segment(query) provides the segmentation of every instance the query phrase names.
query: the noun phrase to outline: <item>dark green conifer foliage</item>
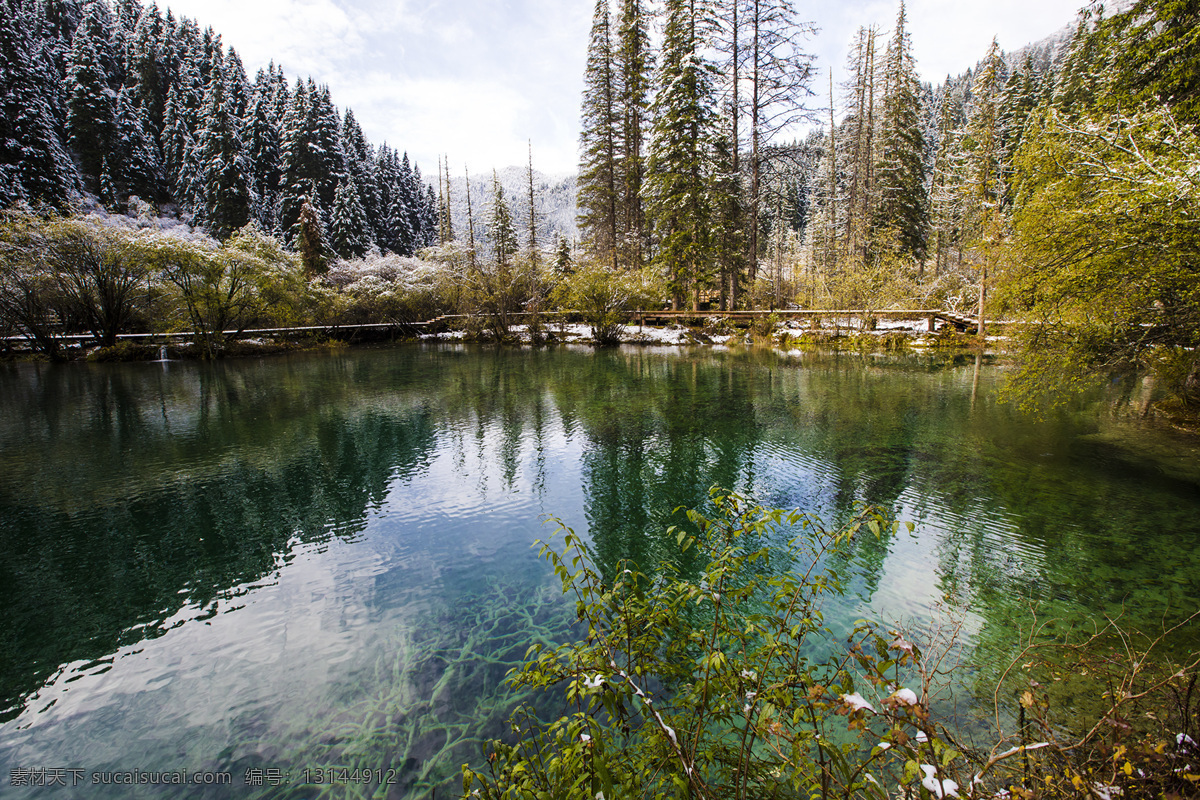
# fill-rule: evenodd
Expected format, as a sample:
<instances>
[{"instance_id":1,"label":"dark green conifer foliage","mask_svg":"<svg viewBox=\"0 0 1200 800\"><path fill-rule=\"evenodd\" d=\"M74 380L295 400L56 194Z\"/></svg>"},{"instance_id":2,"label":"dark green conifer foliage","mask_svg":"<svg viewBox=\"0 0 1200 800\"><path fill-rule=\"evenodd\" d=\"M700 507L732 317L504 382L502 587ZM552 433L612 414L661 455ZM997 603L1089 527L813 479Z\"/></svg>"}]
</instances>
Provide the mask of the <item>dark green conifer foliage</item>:
<instances>
[{"instance_id":1,"label":"dark green conifer foliage","mask_svg":"<svg viewBox=\"0 0 1200 800\"><path fill-rule=\"evenodd\" d=\"M1106 34L1121 41L1116 60L1117 75L1114 83L1119 95L1116 100L1127 97L1141 103L1164 103L1171 107L1179 119L1190 124L1200 124L1200 0L1137 0L1129 10L1114 17Z\"/></svg>"},{"instance_id":2,"label":"dark green conifer foliage","mask_svg":"<svg viewBox=\"0 0 1200 800\"><path fill-rule=\"evenodd\" d=\"M351 110L347 109L342 122L342 140L346 158L346 168L361 201L371 227L371 241L375 240L374 232L382 228L380 193L374 150L367 141Z\"/></svg>"},{"instance_id":3,"label":"dark green conifer foliage","mask_svg":"<svg viewBox=\"0 0 1200 800\"><path fill-rule=\"evenodd\" d=\"M0 207L18 201L43 202L64 209L79 190L76 172L56 133L52 113L40 90L44 84L28 57L31 46L31 34L24 17L9 0L0 1Z\"/></svg>"},{"instance_id":4,"label":"dark green conifer foliage","mask_svg":"<svg viewBox=\"0 0 1200 800\"><path fill-rule=\"evenodd\" d=\"M712 281L714 264L711 246L712 210L710 201L709 166L714 120L713 66L704 58L706 9L702 0L667 0L667 16L656 97L654 101L652 135L647 188L650 194L649 211L658 245L657 260L666 275L674 307L679 309L690 292L695 306L702 292Z\"/></svg>"},{"instance_id":5,"label":"dark green conifer foliage","mask_svg":"<svg viewBox=\"0 0 1200 800\"><path fill-rule=\"evenodd\" d=\"M251 174L240 132L240 119L232 113L221 69L220 50L215 50L203 117L206 124L196 145L195 158L197 164L193 209L196 222L220 240L227 238L250 221L254 200L251 189Z\"/></svg>"},{"instance_id":6,"label":"dark green conifer foliage","mask_svg":"<svg viewBox=\"0 0 1200 800\"><path fill-rule=\"evenodd\" d=\"M243 64L235 49L230 47L224 59L223 72L228 111L237 119L241 120L246 116L249 103L250 88Z\"/></svg>"},{"instance_id":7,"label":"dark green conifer foliage","mask_svg":"<svg viewBox=\"0 0 1200 800\"><path fill-rule=\"evenodd\" d=\"M1070 116L1078 116L1095 106L1098 95L1105 92L1104 77L1112 77L1108 68L1109 56L1105 39L1098 34L1094 22L1096 15L1090 10L1086 9L1079 14L1075 31L1070 43L1067 55L1057 75L1053 92L1053 104L1059 111Z\"/></svg>"},{"instance_id":8,"label":"dark green conifer foliage","mask_svg":"<svg viewBox=\"0 0 1200 800\"><path fill-rule=\"evenodd\" d=\"M311 195L315 200L319 165L313 157L316 141L308 123L311 114L310 90L302 81L298 81L282 123L280 155L280 173L279 208L277 213L278 227L288 243L294 242L299 231L298 227L302 208Z\"/></svg>"},{"instance_id":9,"label":"dark green conifer foliage","mask_svg":"<svg viewBox=\"0 0 1200 800\"><path fill-rule=\"evenodd\" d=\"M134 105L127 90L123 88L118 94L115 113L116 139L112 152L113 158L113 175L119 196L122 200L132 194L150 200L162 198L161 167L156 146L149 130L150 124L143 110Z\"/></svg>"},{"instance_id":10,"label":"dark green conifer foliage","mask_svg":"<svg viewBox=\"0 0 1200 800\"><path fill-rule=\"evenodd\" d=\"M620 134L616 141L615 172L618 197L618 233L621 263L630 268L640 268L649 255L650 243L643 198L647 159L646 144L649 128L649 115L654 61L649 36L650 14L643 0L621 0L613 65L616 88L616 104L620 119Z\"/></svg>"},{"instance_id":11,"label":"dark green conifer foliage","mask_svg":"<svg viewBox=\"0 0 1200 800\"><path fill-rule=\"evenodd\" d=\"M192 177L190 170L191 162L191 152L194 146L194 141L178 87L172 85L164 111L164 128L162 134L162 164L164 181L170 194L177 198L184 196L190 189Z\"/></svg>"},{"instance_id":12,"label":"dark green conifer foliage","mask_svg":"<svg viewBox=\"0 0 1200 800\"><path fill-rule=\"evenodd\" d=\"M348 177L340 183L336 192L334 206L330 214L329 237L329 245L333 252L343 258L357 258L363 256L371 247L371 233L369 221L361 203L353 177Z\"/></svg>"},{"instance_id":13,"label":"dark green conifer foliage","mask_svg":"<svg viewBox=\"0 0 1200 800\"><path fill-rule=\"evenodd\" d=\"M276 231L276 214L280 179L279 156L279 130L269 117L269 99L261 93L255 93L243 128L243 139L250 166L250 189L255 201L251 214L265 231Z\"/></svg>"},{"instance_id":14,"label":"dark green conifer foliage","mask_svg":"<svg viewBox=\"0 0 1200 800\"><path fill-rule=\"evenodd\" d=\"M98 20L108 15L97 10L102 4L93 2L88 8L87 16L76 33L70 53L67 78L69 87L66 126L69 144L78 159L86 187L98 193L103 161L115 142L115 93L110 85L111 75L106 64L111 61L110 46L106 30Z\"/></svg>"},{"instance_id":15,"label":"dark green conifer foliage","mask_svg":"<svg viewBox=\"0 0 1200 800\"><path fill-rule=\"evenodd\" d=\"M874 221L877 245L920 260L924 258L928 220L928 203L925 186L925 143L921 127L920 86L912 54L910 37L906 27L906 7L901 1L894 33L886 54L880 140L880 153L876 173L879 202Z\"/></svg>"},{"instance_id":16,"label":"dark green conifer foliage","mask_svg":"<svg viewBox=\"0 0 1200 800\"><path fill-rule=\"evenodd\" d=\"M156 4L152 2L139 17L133 38L127 70L127 85L130 89L132 102L144 111L152 127L151 132L157 133L163 129L169 78L160 48L160 42L164 34L164 25Z\"/></svg>"},{"instance_id":17,"label":"dark green conifer foliage","mask_svg":"<svg viewBox=\"0 0 1200 800\"><path fill-rule=\"evenodd\" d=\"M617 180L618 138L621 121L618 114L616 77L614 68L610 10L608 0L597 0L593 16L584 81L585 85L581 110L580 167L577 196L578 220L586 248L595 259L616 269L618 262L618 189Z\"/></svg>"},{"instance_id":18,"label":"dark green conifer foliage","mask_svg":"<svg viewBox=\"0 0 1200 800\"><path fill-rule=\"evenodd\" d=\"M324 235L324 228L320 212L307 195L300 198L300 209L296 226L296 248L300 255L302 264L307 275L311 276L326 272L329 258L329 248Z\"/></svg>"},{"instance_id":19,"label":"dark green conifer foliage","mask_svg":"<svg viewBox=\"0 0 1200 800\"><path fill-rule=\"evenodd\" d=\"M488 228L488 233L491 240L496 265L503 275L510 271L519 247L510 209L504 196L502 187L495 171L493 171L493 196L491 212Z\"/></svg>"}]
</instances>

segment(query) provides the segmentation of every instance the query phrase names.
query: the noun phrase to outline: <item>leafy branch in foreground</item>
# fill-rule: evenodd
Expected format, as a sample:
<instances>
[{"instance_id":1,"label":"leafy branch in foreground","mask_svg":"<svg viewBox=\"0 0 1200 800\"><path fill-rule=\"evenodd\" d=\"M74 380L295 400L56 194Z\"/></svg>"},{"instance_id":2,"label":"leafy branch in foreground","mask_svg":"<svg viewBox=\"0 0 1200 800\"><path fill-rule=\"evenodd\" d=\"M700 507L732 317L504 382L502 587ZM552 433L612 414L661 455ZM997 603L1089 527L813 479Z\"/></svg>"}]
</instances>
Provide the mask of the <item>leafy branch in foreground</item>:
<instances>
[{"instance_id":1,"label":"leafy branch in foreground","mask_svg":"<svg viewBox=\"0 0 1200 800\"><path fill-rule=\"evenodd\" d=\"M822 603L846 591L844 548L860 536L891 536L900 525L867 508L836 531L800 511L770 510L714 488L712 517L690 509L686 514L697 535L672 527L680 553L648 575L629 561L601 567L581 537L559 522L564 547L537 543L576 605L580 633L575 641L552 648L535 644L507 681L536 698L510 717L511 739L489 743L481 770L463 766L463 796L495 798L873 798L1085 798L1194 796L1200 752L1196 745L1198 656L1171 659L1162 652L1180 639L1180 625L1139 641L1113 623L1091 639L1065 646L1036 625L1018 645L1015 659L997 678L995 733L987 749L965 746L933 711L950 685L962 625L953 621L928 634L924 652L905 632L880 629L860 619L846 637L825 624ZM1085 690L1100 701L1090 706L1080 700Z\"/></svg>"},{"instance_id":2,"label":"leafy branch in foreground","mask_svg":"<svg viewBox=\"0 0 1200 800\"><path fill-rule=\"evenodd\" d=\"M920 651L898 634L883 635L861 622L843 648L823 619L822 600L845 591L844 577L834 568L835 554L856 536L891 534L898 525L868 510L837 531L798 511L766 510L714 489L715 516L686 512L699 535L672 528L682 555L693 548L701 550L699 572L689 575L676 563L664 562L653 577L622 561L606 578L590 555L582 539L564 526L565 550L540 544L567 591L576 597L578 617L587 630L580 640L553 650L531 647L525 666L509 677L514 686L565 691L566 712L546 725L529 706L511 720L517 744L492 743L486 773L464 768L464 792L489 797L636 797L885 796L875 775L894 767L912 778L954 785L941 768L959 756L936 733L916 692L895 685L903 666L913 664ZM923 765L916 754L918 746L938 756ZM876 698L880 713L863 694Z\"/></svg>"}]
</instances>

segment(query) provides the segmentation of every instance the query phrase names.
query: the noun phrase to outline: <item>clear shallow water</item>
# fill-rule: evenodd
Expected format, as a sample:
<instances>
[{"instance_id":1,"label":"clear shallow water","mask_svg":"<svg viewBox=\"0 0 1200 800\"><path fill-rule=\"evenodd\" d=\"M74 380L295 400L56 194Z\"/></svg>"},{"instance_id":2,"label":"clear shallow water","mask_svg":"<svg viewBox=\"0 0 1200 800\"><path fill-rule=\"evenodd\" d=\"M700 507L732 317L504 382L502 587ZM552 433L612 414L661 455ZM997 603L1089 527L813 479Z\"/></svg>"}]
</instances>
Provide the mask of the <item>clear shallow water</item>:
<instances>
[{"instance_id":1,"label":"clear shallow water","mask_svg":"<svg viewBox=\"0 0 1200 800\"><path fill-rule=\"evenodd\" d=\"M180 787L93 785L93 772L208 770L230 775L229 786L188 786L196 797L429 796L452 796L459 763L477 758L479 740L499 733L510 702L498 682L533 640L564 635L566 623L555 583L529 544L553 532L541 520L551 514L589 535L602 562L629 556L649 563L668 554L672 508L702 503L713 483L752 493L766 504L806 508L834 521L862 500L890 508L917 528L881 542L863 539L855 558L854 592L837 609L842 622L863 616L927 627L950 615L963 620L967 644L1003 655L1030 602L1072 621L1121 610L1146 624L1194 610L1200 597L1200 460L1197 442L1081 413L1040 423L996 402L1000 370L963 360L634 349L611 351L412 347L215 364L19 365L0 370L0 790L7 796L77 796L76 776L89 797L176 797ZM385 770L353 786L312 784L322 766ZM63 770L64 789L14 786L14 769Z\"/></svg>"}]
</instances>

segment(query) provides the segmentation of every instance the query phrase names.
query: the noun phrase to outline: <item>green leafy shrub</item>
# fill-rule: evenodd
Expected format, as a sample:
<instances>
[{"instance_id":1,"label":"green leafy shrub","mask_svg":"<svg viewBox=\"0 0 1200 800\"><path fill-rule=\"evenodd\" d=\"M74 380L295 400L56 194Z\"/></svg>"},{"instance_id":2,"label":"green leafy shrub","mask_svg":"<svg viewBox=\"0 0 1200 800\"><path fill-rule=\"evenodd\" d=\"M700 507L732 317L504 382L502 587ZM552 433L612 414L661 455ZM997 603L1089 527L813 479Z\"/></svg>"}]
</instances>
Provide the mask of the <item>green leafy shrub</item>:
<instances>
[{"instance_id":1,"label":"green leafy shrub","mask_svg":"<svg viewBox=\"0 0 1200 800\"><path fill-rule=\"evenodd\" d=\"M576 605L578 638L559 646L534 645L507 681L535 698L509 718L513 738L488 744L484 768L463 767L463 796L495 798L873 798L1024 798L1195 797L1199 786L1200 658L1180 637L1200 619L1200 611L1152 638L1122 630L1113 622L1083 641L1052 640L1035 620L1008 667L993 675L996 732L988 748L961 745L933 711L944 690L963 622L928 631L924 648L902 631L884 631L860 619L846 635L825 625L822 603L845 590L843 549L860 536L892 536L899 525L868 509L835 531L799 511L768 510L713 489L711 516L688 510L689 531L672 527L679 550L649 573L629 561L599 565L581 538L560 523L564 545L538 544Z\"/></svg>"},{"instance_id":2,"label":"green leafy shrub","mask_svg":"<svg viewBox=\"0 0 1200 800\"><path fill-rule=\"evenodd\" d=\"M492 742L484 772L464 767L464 793L487 797L710 797L887 796L882 785L936 783L947 788L956 785L946 770L961 754L946 743L929 717L925 693L897 687L900 674L920 657L920 649L895 633L884 635L863 622L843 642L823 623L822 600L845 590L833 556L856 536L892 534L898 525L868 510L837 531L798 511L767 510L714 490L715 516L686 512L698 535L674 528L680 556L649 574L625 561L607 572L594 561L581 538L563 526L564 550L540 543L567 592L575 596L577 616L587 631L575 642L554 648L531 647L525 665L508 679L515 687L562 692L563 713L551 722L541 723L533 706L524 707L510 720L517 743Z\"/></svg>"}]
</instances>

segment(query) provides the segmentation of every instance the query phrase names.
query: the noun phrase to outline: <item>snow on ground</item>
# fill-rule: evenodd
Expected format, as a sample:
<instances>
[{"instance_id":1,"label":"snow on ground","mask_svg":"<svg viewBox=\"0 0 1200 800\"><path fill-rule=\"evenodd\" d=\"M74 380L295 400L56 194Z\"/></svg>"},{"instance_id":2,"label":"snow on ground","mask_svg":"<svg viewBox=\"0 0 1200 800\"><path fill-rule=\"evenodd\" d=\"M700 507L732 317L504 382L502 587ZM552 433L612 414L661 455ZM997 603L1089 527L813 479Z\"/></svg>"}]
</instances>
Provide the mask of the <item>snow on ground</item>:
<instances>
[{"instance_id":1,"label":"snow on ground","mask_svg":"<svg viewBox=\"0 0 1200 800\"><path fill-rule=\"evenodd\" d=\"M729 334L707 334L675 325L661 327L651 326L623 325L621 332L621 342L629 344L660 345L685 345L708 344L723 347L747 341L748 334L739 330ZM928 333L926 320L878 320L875 330L861 330L857 319L843 318L835 320L821 320L816 327L806 320L789 320L778 327L777 332L794 336L811 331L848 333L879 336L899 332L914 335L914 345L918 345L920 336ZM584 344L592 342L592 328L587 324L550 322L544 327L559 342ZM422 340L462 340L466 332L457 330L421 335ZM515 325L510 330L520 342L528 343L531 339L526 325ZM1002 336L987 336L987 342L1004 342L1007 338Z\"/></svg>"}]
</instances>

